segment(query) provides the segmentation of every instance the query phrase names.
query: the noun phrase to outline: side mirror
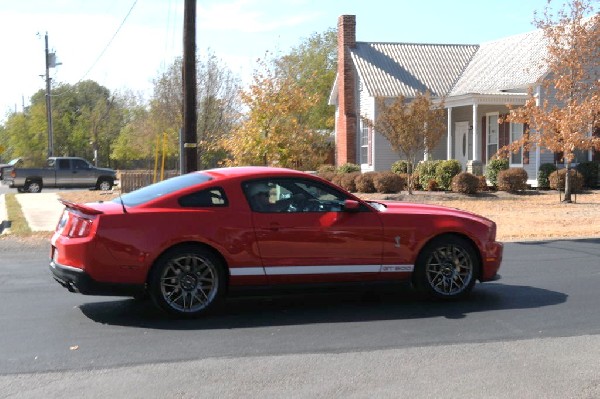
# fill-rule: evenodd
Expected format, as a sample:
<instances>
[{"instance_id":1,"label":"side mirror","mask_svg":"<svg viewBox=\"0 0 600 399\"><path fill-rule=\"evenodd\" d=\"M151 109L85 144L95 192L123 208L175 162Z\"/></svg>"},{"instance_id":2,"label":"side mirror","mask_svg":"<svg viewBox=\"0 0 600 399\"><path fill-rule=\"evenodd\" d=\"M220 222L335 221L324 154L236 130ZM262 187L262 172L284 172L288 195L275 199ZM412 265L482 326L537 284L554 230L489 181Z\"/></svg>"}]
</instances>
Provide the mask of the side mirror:
<instances>
[{"instance_id":1,"label":"side mirror","mask_svg":"<svg viewBox=\"0 0 600 399\"><path fill-rule=\"evenodd\" d=\"M344 201L344 211L353 212L357 212L360 208L360 203L357 201L348 199Z\"/></svg>"}]
</instances>

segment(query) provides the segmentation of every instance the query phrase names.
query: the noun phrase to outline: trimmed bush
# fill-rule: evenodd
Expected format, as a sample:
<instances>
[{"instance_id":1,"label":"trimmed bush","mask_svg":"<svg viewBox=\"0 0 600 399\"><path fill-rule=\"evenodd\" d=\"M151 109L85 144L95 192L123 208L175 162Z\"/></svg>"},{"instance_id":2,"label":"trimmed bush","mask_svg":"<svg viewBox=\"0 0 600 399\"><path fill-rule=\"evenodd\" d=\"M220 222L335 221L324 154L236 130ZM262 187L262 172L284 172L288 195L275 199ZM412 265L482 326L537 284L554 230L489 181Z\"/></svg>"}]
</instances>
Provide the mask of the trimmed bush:
<instances>
[{"instance_id":1,"label":"trimmed bush","mask_svg":"<svg viewBox=\"0 0 600 399\"><path fill-rule=\"evenodd\" d=\"M549 177L551 173L557 170L556 166L551 163L545 163L540 165L537 178L538 185L538 189L543 189L545 190L550 188Z\"/></svg>"},{"instance_id":2,"label":"trimmed bush","mask_svg":"<svg viewBox=\"0 0 600 399\"><path fill-rule=\"evenodd\" d=\"M556 190L565 190L565 181L566 169L560 169L550 174L549 179L550 184L550 188ZM571 192L575 193L581 191L584 181L583 176L578 171L573 169L569 169L571 189Z\"/></svg>"},{"instance_id":3,"label":"trimmed bush","mask_svg":"<svg viewBox=\"0 0 600 399\"><path fill-rule=\"evenodd\" d=\"M335 173L337 174L334 174L331 180L332 183L337 185L341 187L342 182L341 184L342 177L346 174L339 173Z\"/></svg>"},{"instance_id":4,"label":"trimmed bush","mask_svg":"<svg viewBox=\"0 0 600 399\"><path fill-rule=\"evenodd\" d=\"M408 170L409 162L405 160L399 160L395 162L394 162L391 167L391 171L394 173L400 174L404 174L408 173Z\"/></svg>"},{"instance_id":5,"label":"trimmed bush","mask_svg":"<svg viewBox=\"0 0 600 399\"><path fill-rule=\"evenodd\" d=\"M505 170L509 168L509 163L508 159L504 158L492 158L488 163L486 169L486 177L487 179L493 187L497 187L497 178L498 174L501 170Z\"/></svg>"},{"instance_id":6,"label":"trimmed bush","mask_svg":"<svg viewBox=\"0 0 600 399\"><path fill-rule=\"evenodd\" d=\"M355 164L351 163L348 163L341 165L337 168L337 172L340 173L346 173L358 172L362 171L360 165Z\"/></svg>"},{"instance_id":7,"label":"trimmed bush","mask_svg":"<svg viewBox=\"0 0 600 399\"><path fill-rule=\"evenodd\" d=\"M444 160L439 162L436 167L435 174L437 184L439 188L445 190L449 190L450 188L453 177L457 175L462 172L462 167L461 163L457 160L452 159L450 160Z\"/></svg>"},{"instance_id":8,"label":"trimmed bush","mask_svg":"<svg viewBox=\"0 0 600 399\"><path fill-rule=\"evenodd\" d=\"M406 184L406 182L401 175L391 172L381 172L376 175L373 180L374 186L378 193L397 193L403 190Z\"/></svg>"},{"instance_id":9,"label":"trimmed bush","mask_svg":"<svg viewBox=\"0 0 600 399\"><path fill-rule=\"evenodd\" d=\"M583 176L584 182L584 187L590 188L594 188L598 185L599 173L599 164L595 162L581 162L576 166L576 170Z\"/></svg>"},{"instance_id":10,"label":"trimmed bush","mask_svg":"<svg viewBox=\"0 0 600 399\"><path fill-rule=\"evenodd\" d=\"M334 165L328 164L324 164L319 167L316 172L317 172L317 175L321 175L321 173L323 173L336 172L336 168Z\"/></svg>"},{"instance_id":11,"label":"trimmed bush","mask_svg":"<svg viewBox=\"0 0 600 399\"><path fill-rule=\"evenodd\" d=\"M485 176L478 176L476 175L479 181L478 187L478 191L488 191L489 189L488 185L487 184L487 180Z\"/></svg>"},{"instance_id":12,"label":"trimmed bush","mask_svg":"<svg viewBox=\"0 0 600 399\"><path fill-rule=\"evenodd\" d=\"M511 168L504 170L500 170L497 176L497 184L498 190L503 191L511 192L512 193L521 191L525 191L527 188L527 181L528 175L524 168Z\"/></svg>"},{"instance_id":13,"label":"trimmed bush","mask_svg":"<svg viewBox=\"0 0 600 399\"><path fill-rule=\"evenodd\" d=\"M340 176L341 176L339 185L346 190L350 192L355 192L357 191L356 184L355 182L357 177L362 173L358 172L350 172L352 173L348 173L340 174Z\"/></svg>"},{"instance_id":14,"label":"trimmed bush","mask_svg":"<svg viewBox=\"0 0 600 399\"><path fill-rule=\"evenodd\" d=\"M374 184L374 179L378 172L368 172L358 175L355 180L356 186L357 191L363 193L372 193L376 192Z\"/></svg>"},{"instance_id":15,"label":"trimmed bush","mask_svg":"<svg viewBox=\"0 0 600 399\"><path fill-rule=\"evenodd\" d=\"M420 186L424 189L428 189L431 187L430 182L432 180L436 181L436 167L441 161L438 160L434 161L423 161L418 164L416 168L416 172L418 173L419 182ZM436 189L437 187L437 181L436 183Z\"/></svg>"},{"instance_id":16,"label":"trimmed bush","mask_svg":"<svg viewBox=\"0 0 600 399\"><path fill-rule=\"evenodd\" d=\"M480 176L476 176L470 173L466 172L461 172L452 178L451 186L451 190L454 192L466 194L474 194L479 191L480 181Z\"/></svg>"}]
</instances>

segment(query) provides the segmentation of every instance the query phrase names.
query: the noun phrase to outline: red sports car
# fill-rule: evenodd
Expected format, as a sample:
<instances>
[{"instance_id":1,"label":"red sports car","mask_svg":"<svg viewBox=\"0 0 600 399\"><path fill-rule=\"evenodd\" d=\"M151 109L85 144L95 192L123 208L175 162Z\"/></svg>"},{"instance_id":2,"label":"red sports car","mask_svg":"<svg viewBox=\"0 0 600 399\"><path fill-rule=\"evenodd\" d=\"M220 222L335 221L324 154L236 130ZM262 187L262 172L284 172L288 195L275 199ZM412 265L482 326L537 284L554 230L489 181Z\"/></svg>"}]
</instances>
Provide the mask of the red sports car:
<instances>
[{"instance_id":1,"label":"red sports car","mask_svg":"<svg viewBox=\"0 0 600 399\"><path fill-rule=\"evenodd\" d=\"M51 241L50 268L56 280L71 291L92 295L150 296L157 306L170 314L186 317L197 316L211 310L232 290L240 288L285 286L290 288L310 285L409 281L418 289L440 298L462 297L470 292L476 281L495 280L502 259L503 245L496 241L496 225L492 220L464 211L437 206L386 201L364 201L321 178L294 170L263 167L241 167L199 171L172 178L123 195L109 202L81 204L63 202L66 207Z\"/></svg>"}]
</instances>

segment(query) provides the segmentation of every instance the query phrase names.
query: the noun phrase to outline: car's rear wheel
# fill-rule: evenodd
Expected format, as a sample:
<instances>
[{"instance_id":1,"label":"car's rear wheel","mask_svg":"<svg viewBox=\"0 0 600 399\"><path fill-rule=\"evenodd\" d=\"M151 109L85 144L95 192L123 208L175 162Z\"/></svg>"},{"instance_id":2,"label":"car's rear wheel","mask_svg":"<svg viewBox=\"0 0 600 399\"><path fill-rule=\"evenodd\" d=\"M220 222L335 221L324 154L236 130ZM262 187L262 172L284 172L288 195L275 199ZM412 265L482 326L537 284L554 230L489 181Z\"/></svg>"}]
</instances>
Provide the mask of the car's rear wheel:
<instances>
[{"instance_id":1,"label":"car's rear wheel","mask_svg":"<svg viewBox=\"0 0 600 399\"><path fill-rule=\"evenodd\" d=\"M150 294L155 304L168 313L175 316L188 318L203 315L214 309L223 298L225 289L225 272L221 260L207 249L193 245L185 245L173 249L164 254L157 262L150 277Z\"/></svg>"},{"instance_id":2,"label":"car's rear wheel","mask_svg":"<svg viewBox=\"0 0 600 399\"><path fill-rule=\"evenodd\" d=\"M25 193L26 192L33 193L40 193L42 190L42 185L41 181L36 180L32 180L32 181L27 182L24 188Z\"/></svg>"},{"instance_id":3,"label":"car's rear wheel","mask_svg":"<svg viewBox=\"0 0 600 399\"><path fill-rule=\"evenodd\" d=\"M469 294L475 283L479 273L480 263L472 244L464 238L452 235L446 235L436 238L426 245L418 257L415 273L415 285L419 290L437 298L460 298Z\"/></svg>"}]
</instances>

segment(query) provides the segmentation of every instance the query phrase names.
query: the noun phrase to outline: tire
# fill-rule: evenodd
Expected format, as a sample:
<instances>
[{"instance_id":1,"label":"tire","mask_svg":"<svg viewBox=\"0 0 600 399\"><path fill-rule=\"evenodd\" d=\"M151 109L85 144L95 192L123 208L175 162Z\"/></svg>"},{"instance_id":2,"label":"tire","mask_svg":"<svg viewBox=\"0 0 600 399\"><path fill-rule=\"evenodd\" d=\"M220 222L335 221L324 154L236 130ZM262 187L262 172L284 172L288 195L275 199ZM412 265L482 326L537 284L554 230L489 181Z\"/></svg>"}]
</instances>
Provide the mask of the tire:
<instances>
[{"instance_id":1,"label":"tire","mask_svg":"<svg viewBox=\"0 0 600 399\"><path fill-rule=\"evenodd\" d=\"M34 193L39 193L42 191L43 185L41 181L35 180L33 180L26 183L24 189L25 192Z\"/></svg>"},{"instance_id":2,"label":"tire","mask_svg":"<svg viewBox=\"0 0 600 399\"><path fill-rule=\"evenodd\" d=\"M150 295L154 303L161 309L171 315L182 318L191 318L201 316L215 309L224 297L226 282L226 276L224 266L218 257L208 250L196 245L185 245L170 250L160 257L153 268L150 276L149 287Z\"/></svg>"},{"instance_id":3,"label":"tire","mask_svg":"<svg viewBox=\"0 0 600 399\"><path fill-rule=\"evenodd\" d=\"M480 268L480 262L472 244L466 239L452 235L444 235L436 238L426 245L418 256L415 273L415 285L418 290L434 298L451 299L463 298L470 293L478 277Z\"/></svg>"},{"instance_id":4,"label":"tire","mask_svg":"<svg viewBox=\"0 0 600 399\"><path fill-rule=\"evenodd\" d=\"M112 189L113 183L111 180L107 179L101 179L97 181L96 189L99 190L104 191L108 191Z\"/></svg>"}]
</instances>

